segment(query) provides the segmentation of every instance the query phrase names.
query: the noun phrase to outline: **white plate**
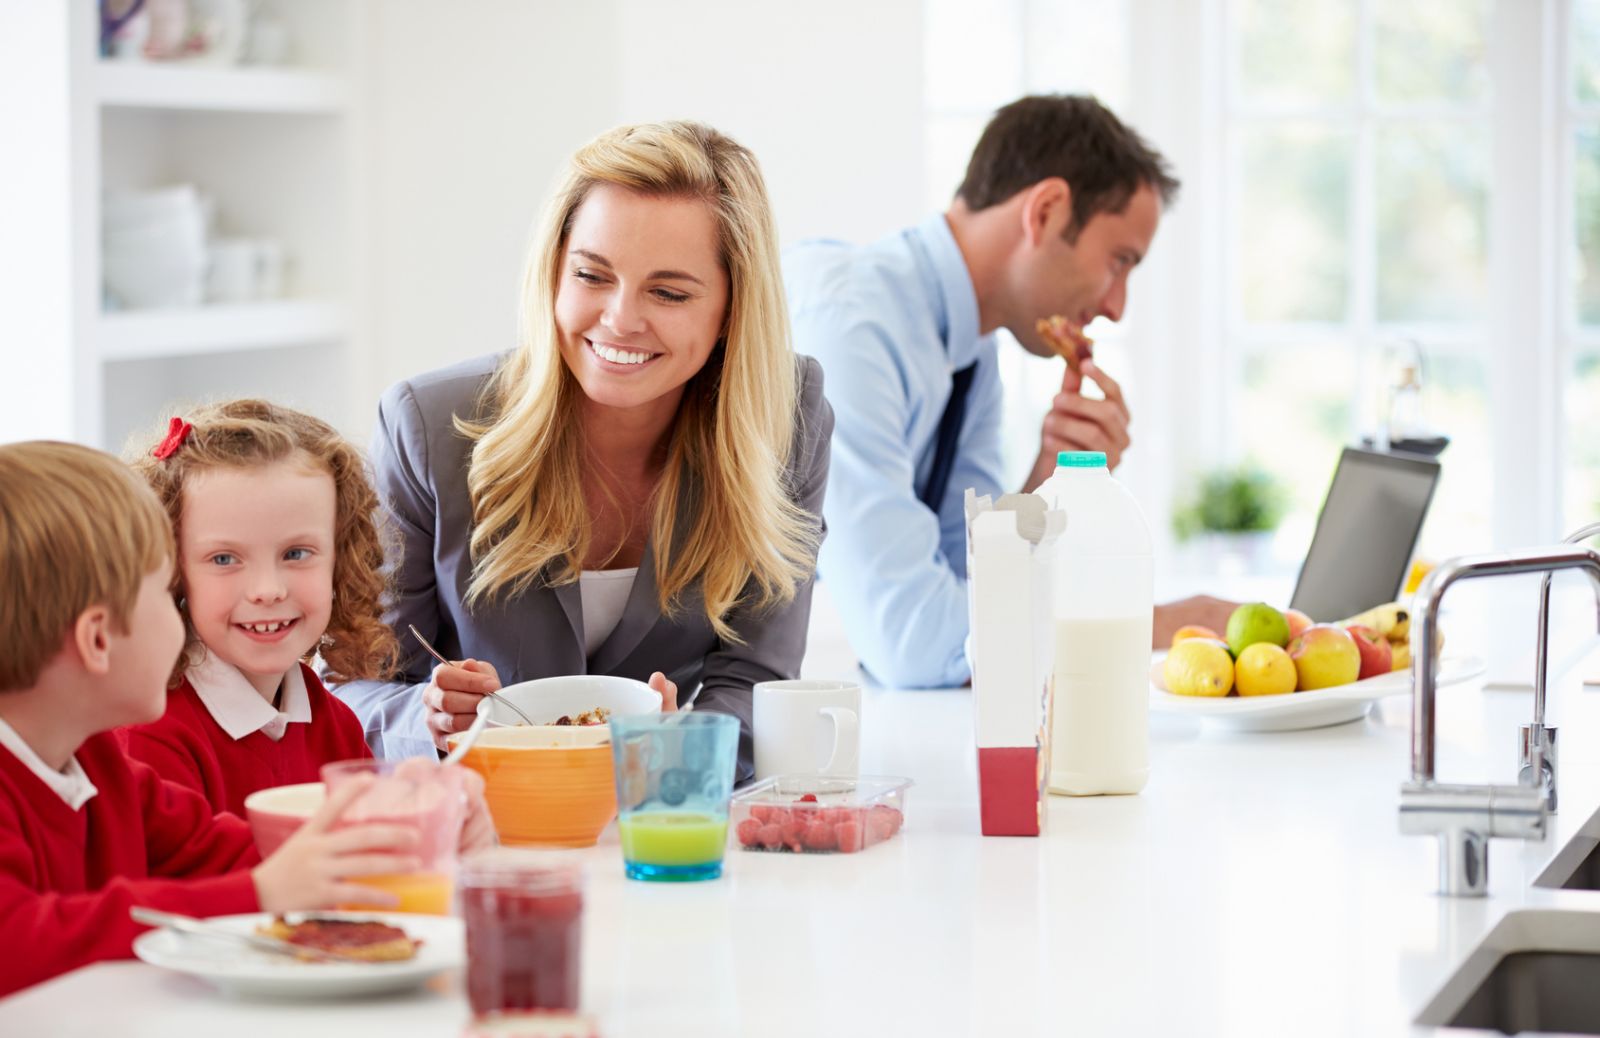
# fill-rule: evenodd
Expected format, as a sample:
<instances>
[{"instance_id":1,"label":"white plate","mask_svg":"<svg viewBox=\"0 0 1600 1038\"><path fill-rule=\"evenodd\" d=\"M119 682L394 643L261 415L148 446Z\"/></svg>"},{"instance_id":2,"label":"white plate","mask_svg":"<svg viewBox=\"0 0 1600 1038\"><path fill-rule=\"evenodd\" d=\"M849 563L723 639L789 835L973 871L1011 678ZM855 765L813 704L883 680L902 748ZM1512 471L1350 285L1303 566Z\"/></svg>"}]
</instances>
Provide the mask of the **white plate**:
<instances>
[{"instance_id":1,"label":"white plate","mask_svg":"<svg viewBox=\"0 0 1600 1038\"><path fill-rule=\"evenodd\" d=\"M1284 731L1329 726L1363 718L1376 699L1411 692L1410 668L1327 689L1268 696L1193 697L1173 695L1164 689L1163 666L1166 652L1158 652L1151 667L1151 710L1197 717L1214 726L1241 731ZM1446 657L1439 662L1438 685L1443 686L1466 682L1484 673L1485 664L1479 657Z\"/></svg>"},{"instance_id":2,"label":"white plate","mask_svg":"<svg viewBox=\"0 0 1600 1038\"><path fill-rule=\"evenodd\" d=\"M334 918L373 919L399 927L422 943L413 959L399 962L359 963L303 962L223 941L182 935L166 930L152 930L137 937L133 945L135 955L146 963L195 976L230 994L290 998L328 998L387 993L416 987L439 973L462 965L465 959L463 922L451 917L375 912L291 913L291 921L305 915ZM216 917L207 921L240 933L249 933L272 919L268 913Z\"/></svg>"}]
</instances>

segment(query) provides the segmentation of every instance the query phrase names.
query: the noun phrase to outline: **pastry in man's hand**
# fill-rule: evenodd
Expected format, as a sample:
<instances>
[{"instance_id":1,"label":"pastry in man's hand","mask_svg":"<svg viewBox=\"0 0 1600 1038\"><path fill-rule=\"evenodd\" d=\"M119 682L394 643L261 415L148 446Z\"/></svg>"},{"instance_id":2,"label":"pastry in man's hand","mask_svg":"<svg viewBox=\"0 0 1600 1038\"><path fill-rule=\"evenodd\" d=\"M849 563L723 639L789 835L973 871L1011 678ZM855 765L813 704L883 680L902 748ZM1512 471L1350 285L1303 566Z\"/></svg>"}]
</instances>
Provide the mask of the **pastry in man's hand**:
<instances>
[{"instance_id":1,"label":"pastry in man's hand","mask_svg":"<svg viewBox=\"0 0 1600 1038\"><path fill-rule=\"evenodd\" d=\"M1065 360L1074 373L1081 374L1080 361L1092 354L1093 340L1065 318L1058 314L1047 318L1040 318L1036 323L1036 330L1047 345Z\"/></svg>"}]
</instances>

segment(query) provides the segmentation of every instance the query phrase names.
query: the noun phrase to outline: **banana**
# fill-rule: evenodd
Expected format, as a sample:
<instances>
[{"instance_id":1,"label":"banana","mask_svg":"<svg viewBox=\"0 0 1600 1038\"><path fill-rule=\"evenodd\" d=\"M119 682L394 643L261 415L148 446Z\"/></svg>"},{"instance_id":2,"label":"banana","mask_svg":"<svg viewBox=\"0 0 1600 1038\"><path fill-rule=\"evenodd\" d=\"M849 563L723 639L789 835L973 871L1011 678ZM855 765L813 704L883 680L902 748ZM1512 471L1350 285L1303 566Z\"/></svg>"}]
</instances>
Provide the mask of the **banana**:
<instances>
[{"instance_id":1,"label":"banana","mask_svg":"<svg viewBox=\"0 0 1600 1038\"><path fill-rule=\"evenodd\" d=\"M1392 671L1400 671L1408 669L1411 663L1411 652L1409 643L1399 643L1392 646Z\"/></svg>"},{"instance_id":2,"label":"banana","mask_svg":"<svg viewBox=\"0 0 1600 1038\"><path fill-rule=\"evenodd\" d=\"M1391 643L1405 643L1408 639L1411 620L1409 606L1400 602L1391 602L1372 608L1357 615L1337 622L1337 626L1344 627L1355 625L1366 625Z\"/></svg>"}]
</instances>

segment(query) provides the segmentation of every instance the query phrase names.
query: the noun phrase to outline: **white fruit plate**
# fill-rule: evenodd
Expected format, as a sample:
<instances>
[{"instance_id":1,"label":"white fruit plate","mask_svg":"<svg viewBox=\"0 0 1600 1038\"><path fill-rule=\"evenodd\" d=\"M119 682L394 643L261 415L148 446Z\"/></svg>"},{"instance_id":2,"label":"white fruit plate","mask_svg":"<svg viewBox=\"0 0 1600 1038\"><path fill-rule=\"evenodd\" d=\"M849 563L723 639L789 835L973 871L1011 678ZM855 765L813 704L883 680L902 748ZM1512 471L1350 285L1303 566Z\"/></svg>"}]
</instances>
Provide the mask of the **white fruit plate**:
<instances>
[{"instance_id":1,"label":"white fruit plate","mask_svg":"<svg viewBox=\"0 0 1600 1038\"><path fill-rule=\"evenodd\" d=\"M1325 689L1268 696L1197 697L1173 695L1164 689L1164 651L1156 653L1150 671L1150 708L1158 712L1198 717L1213 726L1239 731L1284 731L1330 726L1364 718L1374 701L1384 697L1411 693L1412 674L1409 669ZM1471 656L1447 656L1439 662L1438 685L1443 686L1466 682L1485 673L1484 660Z\"/></svg>"}]
</instances>

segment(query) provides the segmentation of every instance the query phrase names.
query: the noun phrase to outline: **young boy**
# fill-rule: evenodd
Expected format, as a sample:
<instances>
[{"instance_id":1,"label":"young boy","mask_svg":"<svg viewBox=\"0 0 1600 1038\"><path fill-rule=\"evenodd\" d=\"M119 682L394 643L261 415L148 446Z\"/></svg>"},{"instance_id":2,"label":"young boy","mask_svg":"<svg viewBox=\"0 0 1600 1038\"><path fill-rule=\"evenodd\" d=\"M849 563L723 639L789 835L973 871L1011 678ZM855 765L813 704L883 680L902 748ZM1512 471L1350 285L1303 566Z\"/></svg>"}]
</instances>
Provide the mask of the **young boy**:
<instances>
[{"instance_id":1,"label":"young boy","mask_svg":"<svg viewBox=\"0 0 1600 1038\"><path fill-rule=\"evenodd\" d=\"M151 491L117 459L87 448L59 443L34 442L0 446L0 948L0 996L91 962L130 955L132 938L143 929L129 919L129 906L140 905L195 915L314 909L374 898L374 890L348 882L354 876L411 871L414 835L401 828L376 824L329 831L361 786L335 796L268 860L260 860L245 822L229 814L214 815L199 794L162 780L149 766L125 758L109 730L162 716L166 684L185 636L171 593L174 545L166 515Z\"/></svg>"}]
</instances>

